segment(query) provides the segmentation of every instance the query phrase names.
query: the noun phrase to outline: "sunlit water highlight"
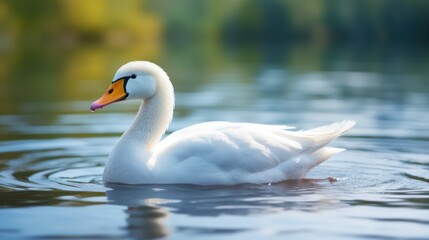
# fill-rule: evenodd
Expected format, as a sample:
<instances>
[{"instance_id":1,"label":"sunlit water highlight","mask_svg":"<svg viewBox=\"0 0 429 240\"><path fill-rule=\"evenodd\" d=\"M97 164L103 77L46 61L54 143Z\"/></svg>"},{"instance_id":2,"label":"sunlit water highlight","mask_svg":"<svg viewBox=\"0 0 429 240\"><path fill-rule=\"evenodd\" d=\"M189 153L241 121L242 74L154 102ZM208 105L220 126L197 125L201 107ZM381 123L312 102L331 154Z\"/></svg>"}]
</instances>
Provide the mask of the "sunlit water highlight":
<instances>
[{"instance_id":1,"label":"sunlit water highlight","mask_svg":"<svg viewBox=\"0 0 429 240\"><path fill-rule=\"evenodd\" d=\"M354 238L371 239L426 239L429 234L429 99L427 84L410 87L414 82L403 76L395 81L384 75L360 72L317 72L309 74L292 74L279 69L265 69L250 83L241 83L234 80L234 75L213 76L225 80L201 85L197 91L177 92L177 110L169 133L195 123L212 120L246 121L277 124L288 124L300 128L310 128L346 119L354 119L359 124L346 135L335 142L334 146L349 148L345 152L331 159L311 172L306 180L292 181L262 185L216 186L207 187L184 185L144 185L140 186L104 185L101 180L104 163L108 154L118 137L133 119L137 103L129 104L119 103L96 113L88 113L89 101L63 102L23 102L16 114L0 115L0 127L2 134L0 145L0 206L0 238L25 238L29 237L124 238L135 239L165 237L169 236L175 239L198 239L202 237L217 239L252 239L259 238L284 239L288 237L313 239L315 235L320 239Z\"/></svg>"}]
</instances>

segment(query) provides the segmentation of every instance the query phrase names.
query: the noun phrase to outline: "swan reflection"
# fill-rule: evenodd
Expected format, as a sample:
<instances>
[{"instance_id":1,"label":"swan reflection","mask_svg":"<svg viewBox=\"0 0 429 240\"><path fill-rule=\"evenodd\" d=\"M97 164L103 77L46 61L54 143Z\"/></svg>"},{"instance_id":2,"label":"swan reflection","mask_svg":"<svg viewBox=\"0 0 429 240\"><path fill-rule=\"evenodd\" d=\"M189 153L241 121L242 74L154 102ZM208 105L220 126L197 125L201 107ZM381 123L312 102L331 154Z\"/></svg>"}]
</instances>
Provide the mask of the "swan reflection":
<instances>
[{"instance_id":1,"label":"swan reflection","mask_svg":"<svg viewBox=\"0 0 429 240\"><path fill-rule=\"evenodd\" d=\"M168 216L168 212L164 209L159 207L145 206L136 206L134 207L130 206L125 212L129 215L127 219L127 229L130 236L136 239L144 239L159 238L168 236L169 232L166 226L165 222Z\"/></svg>"},{"instance_id":2,"label":"swan reflection","mask_svg":"<svg viewBox=\"0 0 429 240\"><path fill-rule=\"evenodd\" d=\"M322 184L309 180L299 180L270 185L243 185L226 187L222 186L171 185L108 185L111 189L106 192L108 201L117 205L127 206L127 230L130 238L143 239L167 237L170 232L180 231L180 228L171 230L168 224L170 214L181 214L191 216L206 216L237 215L244 216L252 214L281 212L293 209L310 211L328 208L338 207L340 203L329 195L323 192L324 184L329 184L329 180Z\"/></svg>"}]
</instances>

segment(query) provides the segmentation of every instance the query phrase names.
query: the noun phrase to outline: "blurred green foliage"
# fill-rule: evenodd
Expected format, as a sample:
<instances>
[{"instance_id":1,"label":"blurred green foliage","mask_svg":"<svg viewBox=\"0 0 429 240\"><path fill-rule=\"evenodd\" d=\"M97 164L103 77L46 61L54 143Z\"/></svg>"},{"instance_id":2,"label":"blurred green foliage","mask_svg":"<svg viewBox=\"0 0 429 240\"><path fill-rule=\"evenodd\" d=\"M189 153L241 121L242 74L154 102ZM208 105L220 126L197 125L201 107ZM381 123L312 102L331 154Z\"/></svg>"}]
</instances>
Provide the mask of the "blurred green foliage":
<instances>
[{"instance_id":1,"label":"blurred green foliage","mask_svg":"<svg viewBox=\"0 0 429 240\"><path fill-rule=\"evenodd\" d=\"M402 43L423 44L429 41L429 1L423 0L402 1L398 0L310 0L302 1L282 0L235 0L231 1L187 0L178 1L158 0L93 0L89 1L79 0L40 0L36 1L18 0L5 0L0 3L0 26L2 45L9 42L30 44L39 41L57 44L70 44L74 41L78 41L115 44L123 44L129 41L150 42L167 41L171 42L200 40L243 44L264 41L271 43L293 42L297 41L369 44Z\"/></svg>"},{"instance_id":2,"label":"blurred green foliage","mask_svg":"<svg viewBox=\"0 0 429 240\"><path fill-rule=\"evenodd\" d=\"M429 42L429 0L307 0L303 1L281 0L183 0L179 1L153 0L0 0L0 80L4 86L0 90L0 100L7 103L23 100L80 99L92 99L95 91L100 91L117 67L130 60L145 59L159 63L180 82L176 87L194 86L195 81L213 81L208 76L234 71L242 79L249 79L262 64L276 64L289 69L319 71L338 63L353 62L356 71L376 69L395 70L398 66L390 63L404 58L404 54L416 53L425 60L415 60L403 68L426 69L427 55L421 54ZM388 61L388 67L379 64ZM7 109L11 104L1 106Z\"/></svg>"}]
</instances>

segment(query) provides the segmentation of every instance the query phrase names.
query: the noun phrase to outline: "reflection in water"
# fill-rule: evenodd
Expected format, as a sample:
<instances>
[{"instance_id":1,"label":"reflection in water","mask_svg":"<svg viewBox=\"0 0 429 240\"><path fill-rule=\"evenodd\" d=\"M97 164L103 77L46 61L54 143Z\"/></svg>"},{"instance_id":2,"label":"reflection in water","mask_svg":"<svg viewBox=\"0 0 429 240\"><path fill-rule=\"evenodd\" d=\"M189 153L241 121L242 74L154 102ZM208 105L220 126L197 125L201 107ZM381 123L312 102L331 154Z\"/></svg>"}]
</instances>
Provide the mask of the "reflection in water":
<instances>
[{"instance_id":1,"label":"reflection in water","mask_svg":"<svg viewBox=\"0 0 429 240\"><path fill-rule=\"evenodd\" d=\"M135 239L148 239L165 237L169 235L168 229L166 223L168 216L168 212L164 209L156 206L144 206L128 207L126 213L128 214L126 231L127 229L129 236Z\"/></svg>"},{"instance_id":2,"label":"reflection in water","mask_svg":"<svg viewBox=\"0 0 429 240\"><path fill-rule=\"evenodd\" d=\"M124 185L116 185L118 186L111 185L112 189L107 191L106 194L110 203L128 207L125 211L128 216L127 219L127 231L130 237L134 239L148 239L165 237L169 235L167 223L169 213L167 209L161 206L165 201L155 196L147 195L148 192L145 187L138 188L136 187Z\"/></svg>"},{"instance_id":3,"label":"reflection in water","mask_svg":"<svg viewBox=\"0 0 429 240\"><path fill-rule=\"evenodd\" d=\"M185 223L173 230L169 230L167 223L170 214L180 214L197 217L240 216L281 213L289 210L316 211L340 207L344 205L328 194L318 191L333 182L331 178L324 180L305 180L291 181L270 185L244 185L227 187L223 186L172 185L141 185L137 186L127 185L108 185L111 189L106 192L108 201L117 205L127 206L126 212L128 215L126 228L130 237L136 239L166 237L170 231L193 231L202 232L201 228L196 227L188 228ZM246 230L232 225L219 228L205 229L211 233L237 232Z\"/></svg>"}]
</instances>

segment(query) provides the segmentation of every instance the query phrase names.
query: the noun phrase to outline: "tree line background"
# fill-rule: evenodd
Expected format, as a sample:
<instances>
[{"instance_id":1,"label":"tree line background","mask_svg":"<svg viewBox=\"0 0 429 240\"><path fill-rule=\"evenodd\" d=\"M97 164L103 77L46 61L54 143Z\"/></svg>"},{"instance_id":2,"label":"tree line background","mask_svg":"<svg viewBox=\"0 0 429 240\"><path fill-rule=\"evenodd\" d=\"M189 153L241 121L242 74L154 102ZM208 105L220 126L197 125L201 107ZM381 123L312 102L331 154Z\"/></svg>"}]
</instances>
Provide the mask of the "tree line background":
<instances>
[{"instance_id":1,"label":"tree line background","mask_svg":"<svg viewBox=\"0 0 429 240\"><path fill-rule=\"evenodd\" d=\"M36 1L14 0L5 0L0 2L0 36L2 45L25 44L35 44L40 42L65 45L82 42L120 44L131 41L148 42L160 41L165 42L213 41L229 44L243 44L263 42L277 44L283 43L306 42L325 44L381 45L386 44L427 44L429 39L429 0L410 0L406 1L396 0L309 0L303 1L281 0L222 0L218 1L200 0L183 0L178 2L165 0L148 1L132 0L119 1L111 0L93 0L89 1L75 0L40 0Z\"/></svg>"}]
</instances>

